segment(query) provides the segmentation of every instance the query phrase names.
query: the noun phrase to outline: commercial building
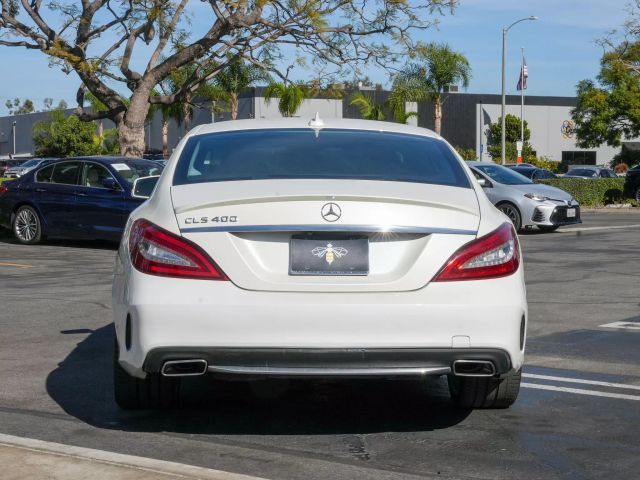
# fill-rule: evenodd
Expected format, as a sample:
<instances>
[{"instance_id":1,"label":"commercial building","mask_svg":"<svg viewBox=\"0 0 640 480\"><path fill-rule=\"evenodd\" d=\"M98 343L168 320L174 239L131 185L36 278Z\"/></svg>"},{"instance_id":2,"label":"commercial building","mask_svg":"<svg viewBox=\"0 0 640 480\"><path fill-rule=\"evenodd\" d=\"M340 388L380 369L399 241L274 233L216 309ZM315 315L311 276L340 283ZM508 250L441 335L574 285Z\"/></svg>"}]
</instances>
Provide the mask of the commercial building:
<instances>
[{"instance_id":1,"label":"commercial building","mask_svg":"<svg viewBox=\"0 0 640 480\"><path fill-rule=\"evenodd\" d=\"M572 97L526 96L524 115L531 132L530 142L538 157L546 157L552 160L569 164L608 164L620 149L604 145L598 148L584 149L577 147L570 113L577 100ZM489 124L499 121L501 106L500 95L484 94L449 93L444 95L442 134L453 146L475 150L479 159L490 160L487 150L487 134ZM31 131L34 124L47 118L47 112L0 117L0 158L14 153L32 155L34 151ZM324 118L360 118L358 109L349 105L349 93L341 99L329 98L314 98L305 101L297 115L312 118L317 111ZM267 104L262 95L263 87L248 89L240 100L238 119L255 118L278 118L277 99ZM212 104L205 102L195 106L193 118L188 128L213 121L229 121L229 113L212 113ZM162 117L158 111L152 120L146 124L146 142L148 151L162 151ZM420 126L434 129L433 108L430 102L423 102L418 105L409 105L407 110L417 110L419 118L411 120ZM171 150L184 134L187 127L170 121L168 143ZM520 117L520 96L507 96L506 112ZM382 103L388 98L388 91L371 90L364 93L373 96L375 103ZM104 121L104 128L114 127L110 121Z\"/></svg>"}]
</instances>

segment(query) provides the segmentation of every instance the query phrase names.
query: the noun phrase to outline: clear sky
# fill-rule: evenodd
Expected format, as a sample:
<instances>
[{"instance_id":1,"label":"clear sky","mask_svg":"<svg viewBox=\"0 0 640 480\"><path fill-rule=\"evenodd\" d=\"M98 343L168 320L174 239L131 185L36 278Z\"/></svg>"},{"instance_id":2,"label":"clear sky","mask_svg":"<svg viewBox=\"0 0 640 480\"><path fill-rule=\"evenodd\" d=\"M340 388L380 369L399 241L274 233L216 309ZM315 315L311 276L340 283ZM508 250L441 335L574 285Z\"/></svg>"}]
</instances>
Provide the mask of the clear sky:
<instances>
[{"instance_id":1,"label":"clear sky","mask_svg":"<svg viewBox=\"0 0 640 480\"><path fill-rule=\"evenodd\" d=\"M473 71L473 76L468 93L500 93L501 29L523 16L535 15L539 17L538 21L520 23L510 30L508 37L508 93L515 93L519 70L520 47L524 47L529 71L528 95L547 95L570 96L574 94L576 83L581 79L594 77L597 73L602 49L594 43L609 31L621 26L626 16L626 0L462 0L454 15L442 17L439 28L420 33L419 39L448 42L454 49L463 53L469 58ZM63 98L71 106L75 105L75 96L79 83L75 74L64 75L58 67L49 67L47 59L41 54L23 49L0 47L0 61L3 67L0 77L0 114L6 114L5 101L11 98L31 98L40 110L44 97L53 97L55 102ZM373 70L367 73L376 82L387 83L387 75ZM294 76L304 78L306 73L300 69Z\"/></svg>"}]
</instances>

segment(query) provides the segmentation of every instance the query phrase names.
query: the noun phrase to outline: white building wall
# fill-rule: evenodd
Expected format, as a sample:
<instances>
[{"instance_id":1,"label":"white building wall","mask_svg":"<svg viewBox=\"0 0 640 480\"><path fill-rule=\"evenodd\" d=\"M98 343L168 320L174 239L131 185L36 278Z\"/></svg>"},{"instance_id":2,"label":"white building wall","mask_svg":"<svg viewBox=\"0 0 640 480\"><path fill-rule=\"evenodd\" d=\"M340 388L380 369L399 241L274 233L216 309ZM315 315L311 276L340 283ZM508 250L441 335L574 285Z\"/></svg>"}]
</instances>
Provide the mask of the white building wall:
<instances>
[{"instance_id":1,"label":"white building wall","mask_svg":"<svg viewBox=\"0 0 640 480\"><path fill-rule=\"evenodd\" d=\"M621 149L604 145L597 148L579 148L575 142L575 135L563 135L563 123L571 121L571 107L565 106L527 106L525 96L524 118L528 125L531 135L530 143L539 157L546 157L559 162L562 158L562 151L596 151L596 164L601 165L609 163ZM484 146L483 160L492 160L487 151L487 132L489 124L497 122L501 115L501 105L487 104L477 104L476 109L476 128L480 130L480 107L483 111L482 142ZM520 105L506 105L506 113L520 117ZM479 155L481 142L477 141L476 150Z\"/></svg>"}]
</instances>

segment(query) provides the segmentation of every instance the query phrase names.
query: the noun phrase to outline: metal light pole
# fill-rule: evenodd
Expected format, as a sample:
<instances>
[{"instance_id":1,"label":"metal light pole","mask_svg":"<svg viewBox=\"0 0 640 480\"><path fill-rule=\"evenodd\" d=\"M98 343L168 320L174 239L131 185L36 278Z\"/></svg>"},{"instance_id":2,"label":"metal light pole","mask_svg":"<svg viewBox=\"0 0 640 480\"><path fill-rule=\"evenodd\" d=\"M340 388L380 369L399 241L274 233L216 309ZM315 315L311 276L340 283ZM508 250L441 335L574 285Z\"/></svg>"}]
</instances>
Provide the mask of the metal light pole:
<instances>
[{"instance_id":1,"label":"metal light pole","mask_svg":"<svg viewBox=\"0 0 640 480\"><path fill-rule=\"evenodd\" d=\"M16 151L16 121L13 121L12 126L13 147L13 154L15 157Z\"/></svg>"},{"instance_id":2,"label":"metal light pole","mask_svg":"<svg viewBox=\"0 0 640 480\"><path fill-rule=\"evenodd\" d=\"M502 30L502 84L501 123L501 161L503 165L506 163L506 134L505 130L506 126L505 115L506 91L506 43L507 33L512 27L521 22L531 20L536 20L539 18L535 16L530 16L528 17L521 18Z\"/></svg>"}]
</instances>

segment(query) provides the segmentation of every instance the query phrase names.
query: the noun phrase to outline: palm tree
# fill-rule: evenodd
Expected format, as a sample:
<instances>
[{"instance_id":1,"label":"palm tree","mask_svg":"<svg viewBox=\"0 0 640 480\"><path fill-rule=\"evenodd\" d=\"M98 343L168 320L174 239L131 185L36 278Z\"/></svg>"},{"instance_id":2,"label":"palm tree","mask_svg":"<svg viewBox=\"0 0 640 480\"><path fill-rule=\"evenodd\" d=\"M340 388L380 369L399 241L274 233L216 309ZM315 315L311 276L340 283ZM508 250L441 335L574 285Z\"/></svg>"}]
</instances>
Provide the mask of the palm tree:
<instances>
[{"instance_id":1,"label":"palm tree","mask_svg":"<svg viewBox=\"0 0 640 480\"><path fill-rule=\"evenodd\" d=\"M283 83L271 82L262 93L266 104L269 105L272 98L279 98L278 108L283 117L292 117L299 109L302 103L305 99L310 97L311 92L308 86L303 82L294 82Z\"/></svg>"},{"instance_id":2,"label":"palm tree","mask_svg":"<svg viewBox=\"0 0 640 480\"><path fill-rule=\"evenodd\" d=\"M443 94L450 85L461 83L464 88L468 87L471 76L471 68L468 60L463 54L453 51L447 43L429 43L419 52L419 56L425 61L425 65L419 64L409 64L395 77L393 89L389 99L396 120L403 115L406 102L417 102L429 99L434 103L434 120L436 133L441 134Z\"/></svg>"},{"instance_id":3,"label":"palm tree","mask_svg":"<svg viewBox=\"0 0 640 480\"><path fill-rule=\"evenodd\" d=\"M358 108L363 119L382 121L385 119L384 109L384 105L375 103L372 97L366 95L361 92L357 92L350 98L349 104Z\"/></svg>"},{"instance_id":4,"label":"palm tree","mask_svg":"<svg viewBox=\"0 0 640 480\"><path fill-rule=\"evenodd\" d=\"M161 129L162 135L162 145L163 155L166 159L169 155L168 143L169 123L172 118L178 126L183 125L184 115L184 110L180 104L174 103L172 104L159 104L158 109L161 113L162 119L162 125Z\"/></svg>"},{"instance_id":5,"label":"palm tree","mask_svg":"<svg viewBox=\"0 0 640 480\"><path fill-rule=\"evenodd\" d=\"M267 72L261 68L251 63L245 63L239 58L235 58L213 78L211 82L203 86L201 94L212 101L221 100L228 105L232 120L237 120L240 93L260 81L269 82L271 79Z\"/></svg>"}]
</instances>

